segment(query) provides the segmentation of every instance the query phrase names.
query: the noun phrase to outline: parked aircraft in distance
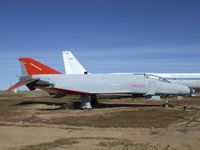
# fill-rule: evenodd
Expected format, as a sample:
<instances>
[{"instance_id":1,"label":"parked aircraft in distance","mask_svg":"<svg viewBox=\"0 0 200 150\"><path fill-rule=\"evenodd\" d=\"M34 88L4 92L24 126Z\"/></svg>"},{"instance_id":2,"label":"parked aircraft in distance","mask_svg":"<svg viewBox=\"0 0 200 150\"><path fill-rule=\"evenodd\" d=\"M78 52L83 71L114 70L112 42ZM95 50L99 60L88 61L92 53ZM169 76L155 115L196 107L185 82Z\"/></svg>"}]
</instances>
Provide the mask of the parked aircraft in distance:
<instances>
[{"instance_id":1,"label":"parked aircraft in distance","mask_svg":"<svg viewBox=\"0 0 200 150\"><path fill-rule=\"evenodd\" d=\"M170 81L171 82L185 85L192 88L196 90L199 90L200 88L200 73L150 73L150 74L162 77Z\"/></svg>"},{"instance_id":2,"label":"parked aircraft in distance","mask_svg":"<svg viewBox=\"0 0 200 150\"><path fill-rule=\"evenodd\" d=\"M63 74L33 59L29 58L19 58L22 68L22 76L20 76L19 82L12 86L6 91L10 91L21 86L25 85L31 90L38 88L42 90L49 92L47 93L58 95L77 94L81 95L81 108L86 109L91 108L89 96L93 96L96 97L96 94L110 94L123 93L151 95L162 95L166 96L171 95L190 95L194 93L194 90L183 85L171 83L165 79L160 77L142 74L136 74L132 73L126 74Z\"/></svg>"},{"instance_id":3,"label":"parked aircraft in distance","mask_svg":"<svg viewBox=\"0 0 200 150\"><path fill-rule=\"evenodd\" d=\"M159 76L168 80L171 82L185 85L196 90L199 90L200 88L200 73L145 73L146 75L151 74L149 75L154 75ZM83 73L88 72L80 63L74 56L70 51L63 51L63 56L66 73L67 74L85 74ZM82 69L77 69L77 68L81 68ZM72 60L74 61L71 61ZM69 70L71 71L68 71Z\"/></svg>"}]
</instances>

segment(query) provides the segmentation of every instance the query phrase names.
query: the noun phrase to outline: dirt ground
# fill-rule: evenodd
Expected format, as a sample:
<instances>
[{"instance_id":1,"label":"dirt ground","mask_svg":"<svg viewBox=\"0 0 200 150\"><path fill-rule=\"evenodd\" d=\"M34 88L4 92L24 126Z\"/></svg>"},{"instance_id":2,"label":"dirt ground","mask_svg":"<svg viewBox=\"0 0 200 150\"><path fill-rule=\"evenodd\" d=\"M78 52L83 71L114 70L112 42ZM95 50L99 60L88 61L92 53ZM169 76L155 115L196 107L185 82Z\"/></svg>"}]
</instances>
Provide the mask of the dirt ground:
<instances>
[{"instance_id":1,"label":"dirt ground","mask_svg":"<svg viewBox=\"0 0 200 150\"><path fill-rule=\"evenodd\" d=\"M73 150L143 150L200 150L200 97L184 98L180 100L172 99L172 103L175 107L167 108L160 107L163 101L153 101L145 100L142 98L106 98L100 99L101 104L96 108L91 110L69 109L63 109L63 105L66 100L71 102L72 99L78 100L78 97L68 97L61 100L54 100L50 97L39 94L38 96L23 94L16 95L0 94L0 150L64 150L68 149Z\"/></svg>"}]
</instances>

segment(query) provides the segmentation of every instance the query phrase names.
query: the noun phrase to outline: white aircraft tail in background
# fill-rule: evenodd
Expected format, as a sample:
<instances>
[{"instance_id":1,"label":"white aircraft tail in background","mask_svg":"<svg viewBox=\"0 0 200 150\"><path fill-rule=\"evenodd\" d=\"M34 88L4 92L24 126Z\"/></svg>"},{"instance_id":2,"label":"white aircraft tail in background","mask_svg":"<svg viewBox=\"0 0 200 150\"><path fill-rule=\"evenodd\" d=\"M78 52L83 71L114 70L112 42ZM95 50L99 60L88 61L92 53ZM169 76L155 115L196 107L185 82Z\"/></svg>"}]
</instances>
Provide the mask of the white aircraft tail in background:
<instances>
[{"instance_id":1,"label":"white aircraft tail in background","mask_svg":"<svg viewBox=\"0 0 200 150\"><path fill-rule=\"evenodd\" d=\"M66 74L85 74L89 73L87 71L79 62L70 51L64 51L62 52L63 56L64 64Z\"/></svg>"}]
</instances>

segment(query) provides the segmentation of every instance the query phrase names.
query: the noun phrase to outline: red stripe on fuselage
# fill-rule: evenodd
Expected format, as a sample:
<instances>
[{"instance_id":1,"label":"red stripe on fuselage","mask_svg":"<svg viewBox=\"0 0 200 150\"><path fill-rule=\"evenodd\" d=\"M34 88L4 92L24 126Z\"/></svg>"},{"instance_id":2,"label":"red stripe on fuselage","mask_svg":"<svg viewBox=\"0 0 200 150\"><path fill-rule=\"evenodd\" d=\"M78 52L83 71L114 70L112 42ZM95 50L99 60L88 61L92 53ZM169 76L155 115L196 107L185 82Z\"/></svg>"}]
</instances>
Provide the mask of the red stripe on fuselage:
<instances>
[{"instance_id":1,"label":"red stripe on fuselage","mask_svg":"<svg viewBox=\"0 0 200 150\"><path fill-rule=\"evenodd\" d=\"M140 88L144 88L146 86L142 85L131 85L131 87Z\"/></svg>"}]
</instances>

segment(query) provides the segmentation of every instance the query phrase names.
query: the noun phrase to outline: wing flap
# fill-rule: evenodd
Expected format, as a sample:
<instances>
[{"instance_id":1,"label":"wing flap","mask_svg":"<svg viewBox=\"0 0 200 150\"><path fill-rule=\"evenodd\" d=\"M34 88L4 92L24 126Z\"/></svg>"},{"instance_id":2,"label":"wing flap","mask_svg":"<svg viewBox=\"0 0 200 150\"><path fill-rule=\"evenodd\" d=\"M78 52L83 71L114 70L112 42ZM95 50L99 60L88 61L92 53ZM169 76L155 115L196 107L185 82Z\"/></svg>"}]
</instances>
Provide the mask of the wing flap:
<instances>
[{"instance_id":1,"label":"wing flap","mask_svg":"<svg viewBox=\"0 0 200 150\"><path fill-rule=\"evenodd\" d=\"M70 94L91 94L93 93L82 91L72 90L59 88L55 88L43 87L36 87L38 88L48 92L48 93L63 94L67 94L65 95Z\"/></svg>"}]
</instances>

